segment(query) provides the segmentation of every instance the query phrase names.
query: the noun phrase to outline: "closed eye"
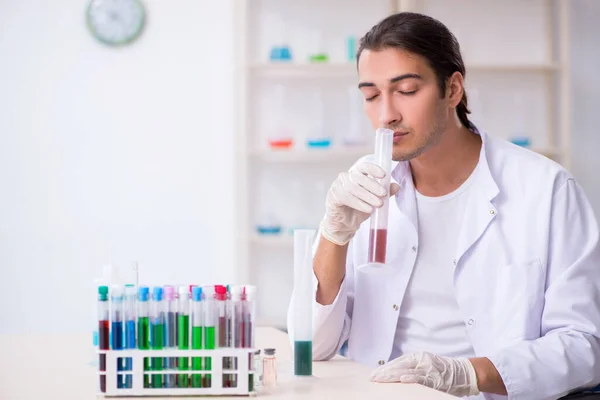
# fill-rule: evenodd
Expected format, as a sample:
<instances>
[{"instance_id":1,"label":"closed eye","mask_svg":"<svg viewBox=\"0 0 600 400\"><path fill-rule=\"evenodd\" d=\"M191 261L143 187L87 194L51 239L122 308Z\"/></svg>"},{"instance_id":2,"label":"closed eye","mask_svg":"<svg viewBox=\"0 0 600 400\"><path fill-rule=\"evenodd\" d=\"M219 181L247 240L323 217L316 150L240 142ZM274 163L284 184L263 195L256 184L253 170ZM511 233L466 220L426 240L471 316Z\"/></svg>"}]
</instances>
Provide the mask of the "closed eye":
<instances>
[{"instance_id":1,"label":"closed eye","mask_svg":"<svg viewBox=\"0 0 600 400\"><path fill-rule=\"evenodd\" d=\"M365 99L368 102L372 101L379 95L377 94L375 95L374 95Z\"/></svg>"},{"instance_id":2,"label":"closed eye","mask_svg":"<svg viewBox=\"0 0 600 400\"><path fill-rule=\"evenodd\" d=\"M412 91L400 91L398 92L404 95L412 95L416 93L418 91L416 90Z\"/></svg>"}]
</instances>

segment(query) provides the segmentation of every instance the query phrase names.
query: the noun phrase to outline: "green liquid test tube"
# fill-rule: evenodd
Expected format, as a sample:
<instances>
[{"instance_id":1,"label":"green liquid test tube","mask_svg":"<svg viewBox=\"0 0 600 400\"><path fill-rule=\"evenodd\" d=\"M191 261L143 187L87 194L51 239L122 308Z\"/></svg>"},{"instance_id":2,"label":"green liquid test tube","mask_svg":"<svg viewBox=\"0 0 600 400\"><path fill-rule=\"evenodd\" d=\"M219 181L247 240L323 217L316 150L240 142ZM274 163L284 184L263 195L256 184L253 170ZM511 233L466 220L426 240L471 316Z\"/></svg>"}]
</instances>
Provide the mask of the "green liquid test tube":
<instances>
[{"instance_id":1,"label":"green liquid test tube","mask_svg":"<svg viewBox=\"0 0 600 400\"><path fill-rule=\"evenodd\" d=\"M138 287L138 336L137 340L139 350L150 350L149 339L149 302L148 304L149 296L149 288L144 286ZM149 376L144 373L144 388L149 388ZM149 362L148 358L144 358L144 371L149 371Z\"/></svg>"},{"instance_id":2,"label":"green liquid test tube","mask_svg":"<svg viewBox=\"0 0 600 400\"><path fill-rule=\"evenodd\" d=\"M178 310L178 338L177 342L179 350L189 350L189 296L188 287L183 286L179 287ZM178 374L177 385L180 388L189 388L189 374ZM178 357L178 371L185 371L189 370L189 357Z\"/></svg>"},{"instance_id":3,"label":"green liquid test tube","mask_svg":"<svg viewBox=\"0 0 600 400\"><path fill-rule=\"evenodd\" d=\"M197 350L202 348L203 341L202 334L203 325L202 304L202 288L195 285L192 289L192 349ZM201 374L196 373L191 376L191 386L195 388L203 387L202 376ZM192 357L192 370L197 371L202 369L202 357Z\"/></svg>"},{"instance_id":4,"label":"green liquid test tube","mask_svg":"<svg viewBox=\"0 0 600 400\"><path fill-rule=\"evenodd\" d=\"M163 297L163 287L154 287L152 295L151 341L152 350L162 350L164 346L165 315ZM164 375L158 374L152 374L151 385L154 388L162 388ZM163 371L163 357L152 357L152 371Z\"/></svg>"}]
</instances>

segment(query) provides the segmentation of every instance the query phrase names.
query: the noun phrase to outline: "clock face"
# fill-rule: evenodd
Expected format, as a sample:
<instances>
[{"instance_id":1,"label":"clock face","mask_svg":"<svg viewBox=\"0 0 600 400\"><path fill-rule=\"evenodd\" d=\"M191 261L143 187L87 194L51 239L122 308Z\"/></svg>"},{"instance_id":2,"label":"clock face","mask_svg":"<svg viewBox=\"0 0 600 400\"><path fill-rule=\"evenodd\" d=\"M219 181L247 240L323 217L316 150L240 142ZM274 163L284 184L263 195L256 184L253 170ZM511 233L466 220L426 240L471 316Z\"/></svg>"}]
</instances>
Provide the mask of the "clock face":
<instances>
[{"instance_id":1,"label":"clock face","mask_svg":"<svg viewBox=\"0 0 600 400\"><path fill-rule=\"evenodd\" d=\"M95 37L102 42L109 45L123 45L131 42L139 36L143 28L145 19L145 11L143 6L139 0L91 0L87 10L87 23L89 28Z\"/></svg>"}]
</instances>

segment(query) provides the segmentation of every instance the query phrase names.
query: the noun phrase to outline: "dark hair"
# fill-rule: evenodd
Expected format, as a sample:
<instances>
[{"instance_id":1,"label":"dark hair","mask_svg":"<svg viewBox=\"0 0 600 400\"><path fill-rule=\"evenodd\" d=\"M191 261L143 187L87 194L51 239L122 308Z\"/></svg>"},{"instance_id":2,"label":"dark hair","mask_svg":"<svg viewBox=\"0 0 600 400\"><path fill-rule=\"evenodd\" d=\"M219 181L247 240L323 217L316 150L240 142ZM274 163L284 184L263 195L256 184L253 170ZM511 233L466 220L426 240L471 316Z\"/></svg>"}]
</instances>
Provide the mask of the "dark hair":
<instances>
[{"instance_id":1,"label":"dark hair","mask_svg":"<svg viewBox=\"0 0 600 400\"><path fill-rule=\"evenodd\" d=\"M388 48L398 48L424 57L436 74L441 96L445 93L447 80L456 71L460 72L464 77L466 73L457 39L443 23L426 15L410 12L400 12L387 17L373 27L365 36L361 38L356 57L358 61L363 50L367 49L376 51ZM457 107L457 114L462 124L470 129L471 124L467 116L470 112L468 108L466 92L463 92L462 98Z\"/></svg>"}]
</instances>

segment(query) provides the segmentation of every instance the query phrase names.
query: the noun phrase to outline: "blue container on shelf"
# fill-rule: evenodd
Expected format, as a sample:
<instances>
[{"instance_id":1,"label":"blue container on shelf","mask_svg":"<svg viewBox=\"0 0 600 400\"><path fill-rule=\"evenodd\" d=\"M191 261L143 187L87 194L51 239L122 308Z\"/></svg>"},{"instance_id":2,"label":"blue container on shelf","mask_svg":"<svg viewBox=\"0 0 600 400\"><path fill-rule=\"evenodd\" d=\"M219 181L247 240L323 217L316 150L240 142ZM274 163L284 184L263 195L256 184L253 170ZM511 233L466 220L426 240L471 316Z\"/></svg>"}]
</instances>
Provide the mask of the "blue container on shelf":
<instances>
[{"instance_id":1,"label":"blue container on shelf","mask_svg":"<svg viewBox=\"0 0 600 400\"><path fill-rule=\"evenodd\" d=\"M331 138L323 137L325 138L320 138L308 139L307 142L307 147L312 148L326 148L330 147L332 142Z\"/></svg>"},{"instance_id":2,"label":"blue container on shelf","mask_svg":"<svg viewBox=\"0 0 600 400\"><path fill-rule=\"evenodd\" d=\"M278 235L280 234L282 230L281 226L275 225L258 225L256 228L257 232L261 235Z\"/></svg>"},{"instance_id":3,"label":"blue container on shelf","mask_svg":"<svg viewBox=\"0 0 600 400\"><path fill-rule=\"evenodd\" d=\"M347 59L348 62L352 62L356 61L356 37L354 36L349 36L346 41Z\"/></svg>"},{"instance_id":4,"label":"blue container on shelf","mask_svg":"<svg viewBox=\"0 0 600 400\"><path fill-rule=\"evenodd\" d=\"M528 137L524 136L518 136L511 138L510 142L511 141L514 144L523 147L529 148L531 145L531 141Z\"/></svg>"},{"instance_id":5,"label":"blue container on shelf","mask_svg":"<svg viewBox=\"0 0 600 400\"><path fill-rule=\"evenodd\" d=\"M271 49L270 56L270 61L274 61L278 62L285 61L290 61L292 60L292 56L290 48L287 46L275 46Z\"/></svg>"}]
</instances>

